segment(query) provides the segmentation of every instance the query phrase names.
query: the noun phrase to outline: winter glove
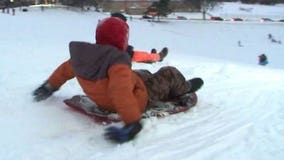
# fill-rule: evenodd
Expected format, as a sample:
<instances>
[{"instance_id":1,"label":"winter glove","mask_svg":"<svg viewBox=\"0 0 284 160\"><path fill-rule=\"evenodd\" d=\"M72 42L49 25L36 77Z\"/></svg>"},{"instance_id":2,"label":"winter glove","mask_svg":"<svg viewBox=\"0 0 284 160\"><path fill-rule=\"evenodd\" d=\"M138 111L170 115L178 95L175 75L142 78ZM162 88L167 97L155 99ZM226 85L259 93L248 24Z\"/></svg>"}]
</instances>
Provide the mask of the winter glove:
<instances>
[{"instance_id":1,"label":"winter glove","mask_svg":"<svg viewBox=\"0 0 284 160\"><path fill-rule=\"evenodd\" d=\"M33 91L32 95L34 96L34 100L37 101L45 100L46 99L52 95L54 91L57 91L57 89L55 89L47 82L46 82L43 84L34 91Z\"/></svg>"},{"instance_id":2,"label":"winter glove","mask_svg":"<svg viewBox=\"0 0 284 160\"><path fill-rule=\"evenodd\" d=\"M136 135L137 134L141 131L142 127L141 123L139 121L137 122L136 122L126 125L123 127L122 128L116 127L113 126L106 129L105 138L117 143L123 143L133 139Z\"/></svg>"}]
</instances>

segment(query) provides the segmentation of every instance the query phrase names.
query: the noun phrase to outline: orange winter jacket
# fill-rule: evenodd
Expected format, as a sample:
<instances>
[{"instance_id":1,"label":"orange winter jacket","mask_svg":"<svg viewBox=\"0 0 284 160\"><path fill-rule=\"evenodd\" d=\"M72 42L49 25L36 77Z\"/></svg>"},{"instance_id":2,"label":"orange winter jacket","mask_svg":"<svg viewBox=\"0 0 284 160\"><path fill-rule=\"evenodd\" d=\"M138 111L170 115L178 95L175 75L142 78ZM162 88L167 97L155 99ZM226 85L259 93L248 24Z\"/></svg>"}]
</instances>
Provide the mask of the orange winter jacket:
<instances>
[{"instance_id":1,"label":"orange winter jacket","mask_svg":"<svg viewBox=\"0 0 284 160\"><path fill-rule=\"evenodd\" d=\"M146 88L143 82L131 69L131 61L129 56L125 53L112 46L93 44L82 42L71 42L69 46L71 58L59 66L52 74L47 81L55 88L60 88L66 81L76 77L85 94L95 102L103 109L118 113L121 117L123 121L127 124L137 121L141 118L141 114L146 108L148 96Z\"/></svg>"}]
</instances>

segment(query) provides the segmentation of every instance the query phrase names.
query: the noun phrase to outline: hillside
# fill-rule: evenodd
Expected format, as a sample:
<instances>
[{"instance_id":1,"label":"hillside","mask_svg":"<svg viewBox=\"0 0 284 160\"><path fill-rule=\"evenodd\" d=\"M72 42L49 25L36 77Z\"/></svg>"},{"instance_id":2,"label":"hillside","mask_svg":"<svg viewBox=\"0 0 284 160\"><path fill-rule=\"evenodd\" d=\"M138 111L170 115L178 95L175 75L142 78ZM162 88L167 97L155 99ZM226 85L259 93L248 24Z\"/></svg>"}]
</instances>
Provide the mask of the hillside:
<instances>
[{"instance_id":1,"label":"hillside","mask_svg":"<svg viewBox=\"0 0 284 160\"><path fill-rule=\"evenodd\" d=\"M71 110L64 105L63 100L77 94L83 94L76 80L72 80L67 83L51 97L45 101L37 103L32 100L31 92L43 82L57 66L69 57L68 43L72 40L94 42L95 27L99 19L105 18L107 14L92 12L78 12L62 9L48 9L43 12L38 8L32 8L27 12L17 12L16 16L5 14L0 14L0 26L2 26L0 42L1 55L0 64L0 91L2 95L0 102L0 160L7 160L111 160L115 159L130 160L170 160L174 159L179 160L237 160L241 159L256 160L282 160L284 156L284 126L283 98L284 94L284 70L283 56L284 45L271 43L266 36L270 33L279 40L284 41L283 23L238 22L184 21L164 21L159 24L137 19L129 21L130 31L130 42L136 49L149 50L154 47L159 50L166 45L169 49L169 54L163 62L152 64L133 64L134 69L148 69L153 72L163 66L170 65L175 66L180 69L187 79L194 77L202 77L205 82L204 86L198 93L199 101L196 107L187 112L162 119L151 119L143 120L144 128L135 140L121 145L110 143L104 139L103 134L106 127L95 124L91 119ZM268 66L259 66L257 62L259 53L268 54L269 62ZM274 8L274 12L281 12L275 18L282 15L283 8ZM243 47L238 47L238 41L242 41ZM256 9L264 6L252 6ZM268 18L270 12L264 12ZM112 125L123 125L120 123Z\"/></svg>"}]
</instances>

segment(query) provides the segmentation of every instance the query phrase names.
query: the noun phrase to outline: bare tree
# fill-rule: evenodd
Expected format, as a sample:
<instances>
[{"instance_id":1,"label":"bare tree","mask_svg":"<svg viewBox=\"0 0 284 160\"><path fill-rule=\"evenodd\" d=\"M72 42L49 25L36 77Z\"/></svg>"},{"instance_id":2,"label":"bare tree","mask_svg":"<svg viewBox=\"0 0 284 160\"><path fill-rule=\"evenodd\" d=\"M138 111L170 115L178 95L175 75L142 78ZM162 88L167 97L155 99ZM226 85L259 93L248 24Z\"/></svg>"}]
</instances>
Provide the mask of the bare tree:
<instances>
[{"instance_id":1,"label":"bare tree","mask_svg":"<svg viewBox=\"0 0 284 160\"><path fill-rule=\"evenodd\" d=\"M217 0L201 0L202 2L201 8L202 14L202 19L204 20L206 19L206 15L210 15L211 16L208 12L209 10L214 8L218 3Z\"/></svg>"},{"instance_id":2,"label":"bare tree","mask_svg":"<svg viewBox=\"0 0 284 160\"><path fill-rule=\"evenodd\" d=\"M209 14L211 16L208 12L209 10L214 8L218 3L219 2L221 1L219 0L185 0L183 1L189 2L196 8L200 10L201 13L202 11L202 19L204 20L206 19L206 15L208 15Z\"/></svg>"}]
</instances>

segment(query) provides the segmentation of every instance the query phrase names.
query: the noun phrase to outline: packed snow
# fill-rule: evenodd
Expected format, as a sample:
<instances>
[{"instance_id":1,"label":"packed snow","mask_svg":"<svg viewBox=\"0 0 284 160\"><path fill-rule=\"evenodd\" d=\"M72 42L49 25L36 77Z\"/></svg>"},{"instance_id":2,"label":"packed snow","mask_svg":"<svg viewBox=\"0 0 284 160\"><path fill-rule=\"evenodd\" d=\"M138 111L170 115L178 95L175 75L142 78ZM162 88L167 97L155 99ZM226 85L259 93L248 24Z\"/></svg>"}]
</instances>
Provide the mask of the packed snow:
<instances>
[{"instance_id":1,"label":"packed snow","mask_svg":"<svg viewBox=\"0 0 284 160\"><path fill-rule=\"evenodd\" d=\"M243 4L239 2L240 3L234 3L234 5L231 4L233 3L222 3L224 4L214 8L212 12L215 16L220 16L226 18L230 18L237 17L250 20L259 20L259 18L270 18L276 20L283 19L284 9L283 11L284 4L272 5L259 5L256 8L254 4Z\"/></svg>"},{"instance_id":2,"label":"packed snow","mask_svg":"<svg viewBox=\"0 0 284 160\"><path fill-rule=\"evenodd\" d=\"M53 8L42 10L30 7L28 12L21 12L17 9L15 15L0 13L1 36L0 41L0 87L1 96L0 101L0 160L106 160L110 159L133 160L215 160L280 160L284 159L284 99L284 44L272 43L268 38L268 33L278 40L284 42L284 22L222 22L179 20L163 20L158 23L137 19L129 20L130 32L130 43L138 50L150 50L154 47L159 50L166 46L169 48L169 54L163 62L152 64L133 63L133 69L148 69L153 72L157 71L160 67L168 65L174 66L181 70L187 79L194 77L202 77L206 83L198 93L199 101L196 107L185 113L178 114L162 119L151 118L143 120L144 127L135 140L122 144L114 144L104 139L103 134L106 127L95 123L89 118L68 108L62 101L75 95L83 93L76 80L72 80L67 83L49 99L38 103L33 101L31 92L47 79L54 69L65 60L69 58L68 43L73 40L80 41L95 42L95 28L98 20L110 15L106 13L72 11L61 8ZM250 5L249 8L262 14L258 17L283 18L284 5L271 6ZM228 8L239 8L241 3L226 3L210 13L231 15ZM266 67L258 65L258 55L263 53L267 54L269 63ZM121 123L111 125L121 126Z\"/></svg>"}]
</instances>

